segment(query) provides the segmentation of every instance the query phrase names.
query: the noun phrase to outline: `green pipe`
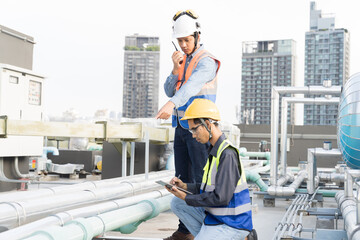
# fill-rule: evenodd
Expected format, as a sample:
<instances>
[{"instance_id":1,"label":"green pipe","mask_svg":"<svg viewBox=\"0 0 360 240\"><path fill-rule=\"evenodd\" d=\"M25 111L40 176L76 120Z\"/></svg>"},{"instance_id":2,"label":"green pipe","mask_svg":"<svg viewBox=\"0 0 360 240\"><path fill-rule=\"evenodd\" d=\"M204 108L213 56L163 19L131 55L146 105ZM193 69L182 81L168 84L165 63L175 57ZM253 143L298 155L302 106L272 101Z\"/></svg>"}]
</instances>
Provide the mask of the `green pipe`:
<instances>
[{"instance_id":1,"label":"green pipe","mask_svg":"<svg viewBox=\"0 0 360 240\"><path fill-rule=\"evenodd\" d=\"M87 218L78 218L70 222L66 223L63 227L59 226L52 226L35 232L30 236L24 239L31 240L61 240L65 239L70 240L90 240L94 237L109 231L111 231L119 228L142 220L144 221L159 214L159 213L170 209L170 202L174 195L168 195L168 196L156 199L151 199L139 202L138 204L128 207L100 214L99 215ZM128 227L124 231L132 231ZM134 226L135 229L138 226Z\"/></svg>"},{"instance_id":2,"label":"green pipe","mask_svg":"<svg viewBox=\"0 0 360 240\"><path fill-rule=\"evenodd\" d=\"M339 190L329 190L321 189L317 192L320 193L325 197L335 197L335 196L338 191ZM308 193L307 190L308 189L297 189L296 192L299 193Z\"/></svg>"},{"instance_id":3,"label":"green pipe","mask_svg":"<svg viewBox=\"0 0 360 240\"><path fill-rule=\"evenodd\" d=\"M268 187L261 178L261 176L256 172L245 170L246 179L247 181L251 181L255 183L260 189L260 191L265 192L267 191Z\"/></svg>"},{"instance_id":4,"label":"green pipe","mask_svg":"<svg viewBox=\"0 0 360 240\"><path fill-rule=\"evenodd\" d=\"M267 161L265 165L268 165L270 162L270 152L240 152L240 156L245 157L252 157L265 158Z\"/></svg>"}]
</instances>

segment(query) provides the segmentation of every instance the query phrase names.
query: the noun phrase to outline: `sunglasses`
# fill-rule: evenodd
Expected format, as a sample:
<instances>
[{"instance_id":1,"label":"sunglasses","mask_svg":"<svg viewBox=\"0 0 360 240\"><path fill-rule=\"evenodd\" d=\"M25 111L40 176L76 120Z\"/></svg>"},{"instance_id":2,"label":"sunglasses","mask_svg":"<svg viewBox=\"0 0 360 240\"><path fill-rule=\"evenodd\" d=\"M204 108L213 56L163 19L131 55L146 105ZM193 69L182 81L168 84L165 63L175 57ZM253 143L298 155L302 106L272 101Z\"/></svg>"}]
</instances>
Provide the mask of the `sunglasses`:
<instances>
[{"instance_id":1,"label":"sunglasses","mask_svg":"<svg viewBox=\"0 0 360 240\"><path fill-rule=\"evenodd\" d=\"M198 15L192 10L187 10L185 11L179 11L174 15L173 20L174 21L176 21L179 17L183 15L187 15L193 18L193 19L197 19L198 17Z\"/></svg>"},{"instance_id":2,"label":"sunglasses","mask_svg":"<svg viewBox=\"0 0 360 240\"><path fill-rule=\"evenodd\" d=\"M195 134L196 133L198 128L204 124L200 124L195 127L191 129L189 129L189 131L191 134Z\"/></svg>"}]
</instances>

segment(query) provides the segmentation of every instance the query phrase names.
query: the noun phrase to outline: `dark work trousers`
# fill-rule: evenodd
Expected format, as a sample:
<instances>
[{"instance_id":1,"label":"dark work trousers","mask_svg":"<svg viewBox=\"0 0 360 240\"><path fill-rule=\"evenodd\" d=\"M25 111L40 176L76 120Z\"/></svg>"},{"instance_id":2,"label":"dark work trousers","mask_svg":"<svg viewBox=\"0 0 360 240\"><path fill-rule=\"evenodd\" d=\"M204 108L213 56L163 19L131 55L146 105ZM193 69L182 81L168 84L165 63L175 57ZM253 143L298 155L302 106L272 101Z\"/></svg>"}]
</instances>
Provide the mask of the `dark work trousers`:
<instances>
[{"instance_id":1,"label":"dark work trousers","mask_svg":"<svg viewBox=\"0 0 360 240\"><path fill-rule=\"evenodd\" d=\"M175 130L174 143L175 172L176 177L177 176L181 175L180 179L185 183L202 183L203 169L206 163L208 156L208 149L211 143L203 144L198 142L193 138L191 133L187 130L178 125ZM189 233L189 232L183 223L180 220L178 231L185 233Z\"/></svg>"}]
</instances>

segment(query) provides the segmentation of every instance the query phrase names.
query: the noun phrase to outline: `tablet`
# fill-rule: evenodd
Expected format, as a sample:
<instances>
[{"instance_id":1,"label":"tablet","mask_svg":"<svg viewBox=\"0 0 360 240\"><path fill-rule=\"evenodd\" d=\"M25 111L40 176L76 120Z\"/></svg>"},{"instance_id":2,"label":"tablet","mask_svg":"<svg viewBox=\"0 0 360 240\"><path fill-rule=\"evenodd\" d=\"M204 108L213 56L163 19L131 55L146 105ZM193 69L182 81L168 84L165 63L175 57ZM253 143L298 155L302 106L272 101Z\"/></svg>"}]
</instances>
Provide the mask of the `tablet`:
<instances>
[{"instance_id":1,"label":"tablet","mask_svg":"<svg viewBox=\"0 0 360 240\"><path fill-rule=\"evenodd\" d=\"M168 183L167 183L163 181L160 180L155 182L170 189L174 186L179 190L184 192L188 194L193 194L193 193L186 190L175 185Z\"/></svg>"}]
</instances>

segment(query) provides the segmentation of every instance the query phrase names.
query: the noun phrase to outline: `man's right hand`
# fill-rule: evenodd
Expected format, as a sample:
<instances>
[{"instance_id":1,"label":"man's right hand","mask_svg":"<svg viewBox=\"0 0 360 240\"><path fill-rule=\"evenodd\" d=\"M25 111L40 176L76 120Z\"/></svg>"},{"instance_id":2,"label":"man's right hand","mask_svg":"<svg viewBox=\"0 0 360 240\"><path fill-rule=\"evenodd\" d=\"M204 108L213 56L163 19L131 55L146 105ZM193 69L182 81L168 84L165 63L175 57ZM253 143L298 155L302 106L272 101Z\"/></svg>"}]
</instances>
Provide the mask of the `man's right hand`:
<instances>
[{"instance_id":1,"label":"man's right hand","mask_svg":"<svg viewBox=\"0 0 360 240\"><path fill-rule=\"evenodd\" d=\"M174 64L172 74L174 75L178 75L180 66L181 66L181 63L179 62L183 61L183 54L179 51L175 51L172 56L173 66Z\"/></svg>"},{"instance_id":2,"label":"man's right hand","mask_svg":"<svg viewBox=\"0 0 360 240\"><path fill-rule=\"evenodd\" d=\"M165 120L169 118L171 116L173 109L175 106L174 102L168 101L159 111L155 117L155 119L165 119Z\"/></svg>"},{"instance_id":3,"label":"man's right hand","mask_svg":"<svg viewBox=\"0 0 360 240\"><path fill-rule=\"evenodd\" d=\"M187 190L187 184L183 182L179 178L175 177L173 177L170 181L170 183L186 190Z\"/></svg>"}]
</instances>

